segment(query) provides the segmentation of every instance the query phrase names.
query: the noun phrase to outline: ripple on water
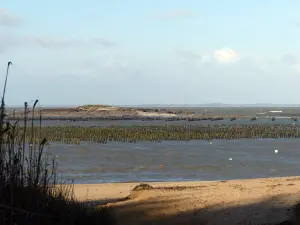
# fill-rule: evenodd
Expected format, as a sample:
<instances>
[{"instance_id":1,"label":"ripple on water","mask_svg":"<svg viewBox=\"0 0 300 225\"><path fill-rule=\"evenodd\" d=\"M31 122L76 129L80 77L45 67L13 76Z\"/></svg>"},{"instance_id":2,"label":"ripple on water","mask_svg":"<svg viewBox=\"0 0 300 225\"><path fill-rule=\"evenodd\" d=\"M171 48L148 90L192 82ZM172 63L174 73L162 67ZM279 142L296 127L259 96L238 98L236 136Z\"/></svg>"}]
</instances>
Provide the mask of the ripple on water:
<instances>
[{"instance_id":1,"label":"ripple on water","mask_svg":"<svg viewBox=\"0 0 300 225\"><path fill-rule=\"evenodd\" d=\"M173 180L193 180L240 179L258 177L283 176L293 176L300 175L300 155L299 151L300 139L282 140L270 140L215 140L211 146L204 141L178 142L166 141L159 143L144 142L132 144L116 143L110 143L106 145L93 143L83 143L83 145L72 145L67 148L63 145L55 144L48 150L54 155L58 155L59 171L61 171L64 177L68 177L72 173L79 183L88 181L94 183L100 182L123 181L133 180L137 181L146 180L164 181ZM275 154L273 149L279 149L279 153Z\"/></svg>"}]
</instances>

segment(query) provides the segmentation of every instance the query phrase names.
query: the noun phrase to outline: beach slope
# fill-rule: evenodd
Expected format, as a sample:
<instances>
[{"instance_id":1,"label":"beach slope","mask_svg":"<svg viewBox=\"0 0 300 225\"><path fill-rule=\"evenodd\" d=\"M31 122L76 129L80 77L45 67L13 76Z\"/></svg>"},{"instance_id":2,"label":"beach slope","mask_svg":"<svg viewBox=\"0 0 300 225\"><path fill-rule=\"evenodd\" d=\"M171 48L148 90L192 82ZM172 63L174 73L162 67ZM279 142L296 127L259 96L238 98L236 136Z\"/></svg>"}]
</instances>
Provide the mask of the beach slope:
<instances>
[{"instance_id":1,"label":"beach slope","mask_svg":"<svg viewBox=\"0 0 300 225\"><path fill-rule=\"evenodd\" d=\"M139 183L86 184L75 185L75 194L79 200L86 201L93 201L101 207L107 207L114 214L119 225L144 224L172 224L177 225L182 224L189 224L194 225L205 224L209 225L216 224L230 225L239 224L280 224L280 222L292 219L294 205L300 201L300 177L284 177L282 178L254 179L242 180L204 182L181 182L149 183L153 188L145 190L131 191Z\"/></svg>"}]
</instances>

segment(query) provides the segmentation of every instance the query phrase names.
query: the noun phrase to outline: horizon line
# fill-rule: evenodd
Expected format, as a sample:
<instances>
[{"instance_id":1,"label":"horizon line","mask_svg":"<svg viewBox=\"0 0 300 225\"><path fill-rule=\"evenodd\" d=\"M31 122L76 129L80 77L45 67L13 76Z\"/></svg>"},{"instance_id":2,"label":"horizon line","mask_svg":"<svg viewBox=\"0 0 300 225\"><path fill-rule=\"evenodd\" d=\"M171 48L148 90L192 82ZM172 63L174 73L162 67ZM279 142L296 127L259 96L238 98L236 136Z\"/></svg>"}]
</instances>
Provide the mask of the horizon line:
<instances>
[{"instance_id":1,"label":"horizon line","mask_svg":"<svg viewBox=\"0 0 300 225\"><path fill-rule=\"evenodd\" d=\"M48 104L41 107L42 108L50 107L49 108L57 107L61 108L66 107L76 107L86 105L99 105L110 106L129 107L171 107L169 106L178 107L203 107L207 106L222 107L226 106L230 107L249 106L287 106L300 107L300 103L271 103L240 103L242 104L236 103L209 103L189 104L183 104L177 103L179 104L78 104L74 105L62 104L52 105L54 104ZM8 105L7 103L6 107L11 108L15 107L17 108L21 108L25 106L23 105Z\"/></svg>"}]
</instances>

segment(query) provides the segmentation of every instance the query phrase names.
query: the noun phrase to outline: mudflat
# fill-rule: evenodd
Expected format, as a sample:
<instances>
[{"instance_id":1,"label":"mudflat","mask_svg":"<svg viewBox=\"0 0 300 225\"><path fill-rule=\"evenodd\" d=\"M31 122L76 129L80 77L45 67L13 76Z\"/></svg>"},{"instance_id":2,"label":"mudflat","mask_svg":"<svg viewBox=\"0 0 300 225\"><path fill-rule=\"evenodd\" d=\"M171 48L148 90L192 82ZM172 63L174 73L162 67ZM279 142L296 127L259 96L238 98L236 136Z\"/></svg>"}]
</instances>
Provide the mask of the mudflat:
<instances>
[{"instance_id":1,"label":"mudflat","mask_svg":"<svg viewBox=\"0 0 300 225\"><path fill-rule=\"evenodd\" d=\"M79 200L86 201L93 201L101 207L107 207L114 215L119 225L140 224L165 224L185 225L190 224L194 225L205 224L209 225L214 224L232 225L237 224L280 224L280 222L291 219L294 212L294 206L300 201L300 177L283 177L281 178L251 179L243 180L184 182L158 182L148 183L152 188L140 188L140 190L132 190L140 183L119 183L97 184L81 184L75 185L75 194Z\"/></svg>"},{"instance_id":2,"label":"mudflat","mask_svg":"<svg viewBox=\"0 0 300 225\"><path fill-rule=\"evenodd\" d=\"M206 111L203 109L197 113L193 110L188 108L187 109L171 108L152 108L130 107L125 107L102 105L85 105L81 106L75 107L51 108L36 109L34 118L39 119L39 114L41 111L43 118L62 119L67 117L76 119L83 118L115 118L119 117L134 118L172 118L217 118L221 117L228 118L233 116L237 118L243 118L250 117L241 112L233 112L229 114L224 113L220 112L215 113ZM17 118L23 118L24 110L16 110L18 111L9 110L8 114ZM32 115L32 109L28 109L27 114L30 119Z\"/></svg>"}]
</instances>

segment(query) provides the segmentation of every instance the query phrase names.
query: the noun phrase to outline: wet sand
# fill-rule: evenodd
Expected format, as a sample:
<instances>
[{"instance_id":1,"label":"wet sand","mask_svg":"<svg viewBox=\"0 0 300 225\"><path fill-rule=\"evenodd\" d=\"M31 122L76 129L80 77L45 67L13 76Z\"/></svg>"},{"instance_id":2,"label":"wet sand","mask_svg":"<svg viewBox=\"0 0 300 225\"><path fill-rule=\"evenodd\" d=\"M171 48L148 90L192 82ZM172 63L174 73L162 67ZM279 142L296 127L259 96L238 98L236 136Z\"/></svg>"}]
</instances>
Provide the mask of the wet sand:
<instances>
[{"instance_id":1,"label":"wet sand","mask_svg":"<svg viewBox=\"0 0 300 225\"><path fill-rule=\"evenodd\" d=\"M252 179L242 180L218 181L186 182L159 182L147 183L154 188L150 190L131 191L139 183L120 183L98 184L81 184L75 185L75 194L80 201L94 201L102 207L108 207L110 211L114 214L119 225L140 224L190 224L194 225L205 224L209 225L214 224L232 225L237 224L277 224L283 221L290 219L293 213L293 207L300 199L300 177L285 177L281 178Z\"/></svg>"}]
</instances>

